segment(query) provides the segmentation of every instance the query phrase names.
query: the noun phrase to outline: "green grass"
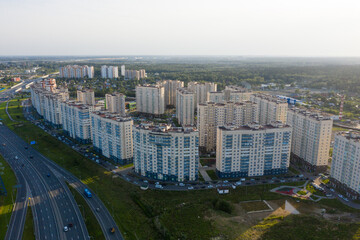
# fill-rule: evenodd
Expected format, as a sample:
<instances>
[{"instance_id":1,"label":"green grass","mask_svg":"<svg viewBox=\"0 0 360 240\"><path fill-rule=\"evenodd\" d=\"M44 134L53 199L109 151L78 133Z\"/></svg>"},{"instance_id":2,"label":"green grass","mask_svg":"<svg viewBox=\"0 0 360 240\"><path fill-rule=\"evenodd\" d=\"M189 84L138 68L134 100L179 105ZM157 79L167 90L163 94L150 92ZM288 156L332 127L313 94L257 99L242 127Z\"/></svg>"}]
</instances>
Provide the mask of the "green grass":
<instances>
[{"instance_id":1,"label":"green grass","mask_svg":"<svg viewBox=\"0 0 360 240\"><path fill-rule=\"evenodd\" d=\"M28 207L26 216L25 221L23 236L22 240L34 240L35 238L34 229L34 225L32 211L31 207Z\"/></svg>"},{"instance_id":2,"label":"green grass","mask_svg":"<svg viewBox=\"0 0 360 240\"><path fill-rule=\"evenodd\" d=\"M205 182L204 181L203 177L200 172L198 172L198 176L199 176L198 180L201 182Z\"/></svg>"},{"instance_id":3,"label":"green grass","mask_svg":"<svg viewBox=\"0 0 360 240\"><path fill-rule=\"evenodd\" d=\"M281 240L287 240L291 239L294 240L307 239L326 240L333 239L344 240L353 239L353 237L356 233L360 226L359 224L351 223L350 224L338 223L330 221L326 221L312 216L296 215L290 215L271 227L262 235L261 240L270 240L274 239Z\"/></svg>"},{"instance_id":4,"label":"green grass","mask_svg":"<svg viewBox=\"0 0 360 240\"><path fill-rule=\"evenodd\" d=\"M297 194L302 195L306 195L308 193L306 191L300 190L302 191L298 191Z\"/></svg>"},{"instance_id":5,"label":"green grass","mask_svg":"<svg viewBox=\"0 0 360 240\"><path fill-rule=\"evenodd\" d=\"M310 183L306 185L306 190L310 192L312 194L314 194L320 196L325 196L325 194L323 192L316 190Z\"/></svg>"},{"instance_id":6,"label":"green grass","mask_svg":"<svg viewBox=\"0 0 360 240\"><path fill-rule=\"evenodd\" d=\"M322 199L317 203L319 203L330 208L333 208L341 211L353 213L360 213L360 210L352 208L344 204L338 200L336 199Z\"/></svg>"},{"instance_id":7,"label":"green grass","mask_svg":"<svg viewBox=\"0 0 360 240\"><path fill-rule=\"evenodd\" d=\"M297 174L296 175L300 173L299 171L294 168L290 166L289 168L289 172L290 170L293 174Z\"/></svg>"},{"instance_id":8,"label":"green grass","mask_svg":"<svg viewBox=\"0 0 360 240\"><path fill-rule=\"evenodd\" d=\"M244 210L248 212L253 211L267 210L270 208L262 201L253 201L249 202L244 202L240 203L240 205Z\"/></svg>"},{"instance_id":9,"label":"green grass","mask_svg":"<svg viewBox=\"0 0 360 240\"><path fill-rule=\"evenodd\" d=\"M345 128L334 126L333 126L332 131L336 132L339 131L347 131L350 130Z\"/></svg>"},{"instance_id":10,"label":"green grass","mask_svg":"<svg viewBox=\"0 0 360 240\"><path fill-rule=\"evenodd\" d=\"M216 174L215 170L206 170L207 173L212 180L218 180L218 176Z\"/></svg>"},{"instance_id":11,"label":"green grass","mask_svg":"<svg viewBox=\"0 0 360 240\"><path fill-rule=\"evenodd\" d=\"M17 182L15 175L12 170L8 164L3 158L0 154L0 163L2 163L2 167L5 169L0 171L5 173L1 176L3 180L5 187L7 191L7 195L1 195L0 198L0 239L4 239L7 230L7 226L10 220L12 212L13 207L12 198L11 193L12 195L12 188ZM13 193L13 197L15 201L16 195L16 189Z\"/></svg>"},{"instance_id":12,"label":"green grass","mask_svg":"<svg viewBox=\"0 0 360 240\"><path fill-rule=\"evenodd\" d=\"M85 222L87 230L88 230L89 234L89 236L91 236L95 239L105 239L101 228L95 216L91 210L87 203L81 195L81 194L76 191L75 189L68 185L69 188L73 195L75 200L79 206L80 211Z\"/></svg>"}]
</instances>

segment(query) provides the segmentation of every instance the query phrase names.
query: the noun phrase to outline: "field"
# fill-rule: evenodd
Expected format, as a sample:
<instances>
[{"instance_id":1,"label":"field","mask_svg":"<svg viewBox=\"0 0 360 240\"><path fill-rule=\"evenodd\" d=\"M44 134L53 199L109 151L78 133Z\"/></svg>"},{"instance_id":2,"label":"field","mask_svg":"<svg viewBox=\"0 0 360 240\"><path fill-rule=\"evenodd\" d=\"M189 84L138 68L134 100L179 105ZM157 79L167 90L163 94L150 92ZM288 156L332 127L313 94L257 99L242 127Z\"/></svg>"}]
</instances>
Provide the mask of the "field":
<instances>
[{"instance_id":1,"label":"field","mask_svg":"<svg viewBox=\"0 0 360 240\"><path fill-rule=\"evenodd\" d=\"M28 207L27 214L26 214L24 230L23 235L23 240L35 240L34 229L34 225L32 211L31 207Z\"/></svg>"},{"instance_id":2,"label":"field","mask_svg":"<svg viewBox=\"0 0 360 240\"><path fill-rule=\"evenodd\" d=\"M243 239L239 237L250 230L267 216L261 215L251 221L246 221L249 217L239 204L243 201L264 199L269 200L280 200L288 198L268 191L281 184L240 187L223 196L218 195L215 189L195 191L173 192L154 190L143 191L119 178L113 178L111 173L105 170L90 160L86 159L63 143L57 140L40 129L28 123L22 124L10 124L11 128L25 140L36 140L37 144L33 146L42 153L80 178L99 196L112 214L120 229L126 239L210 239L216 237L220 239ZM17 101L12 101L11 105L10 114L21 114L21 109L17 108ZM346 236L355 234L353 225L344 225L349 231ZM270 234L277 229L271 227L257 235L261 236L266 233ZM4 106L0 106L0 118L8 120L3 110ZM230 212L225 208L220 206L230 206ZM296 239L296 235L292 235L289 239ZM310 236L317 236L316 231ZM278 221L287 223L287 218L283 221ZM288 221L290 225L296 222ZM16 119L22 120L21 116Z\"/></svg>"},{"instance_id":3,"label":"field","mask_svg":"<svg viewBox=\"0 0 360 240\"><path fill-rule=\"evenodd\" d=\"M269 210L269 207L262 201L252 201L248 202L248 201L246 202L241 202L240 204L243 209L248 212L254 211Z\"/></svg>"},{"instance_id":4,"label":"field","mask_svg":"<svg viewBox=\"0 0 360 240\"><path fill-rule=\"evenodd\" d=\"M218 176L216 174L215 170L206 170L207 173L209 177L213 180L218 180Z\"/></svg>"},{"instance_id":5,"label":"field","mask_svg":"<svg viewBox=\"0 0 360 240\"><path fill-rule=\"evenodd\" d=\"M0 170L0 172L4 172L5 173L1 176L5 185L5 187L7 191L7 196L1 195L0 198L0 239L4 239L6 232L8 223L9 223L12 211L13 206L12 201L12 194L13 194L14 201L16 197L16 190L12 193L12 188L17 182L16 178L12 170L5 160L3 159L1 155L0 156L0 162L4 168L4 170Z\"/></svg>"}]
</instances>

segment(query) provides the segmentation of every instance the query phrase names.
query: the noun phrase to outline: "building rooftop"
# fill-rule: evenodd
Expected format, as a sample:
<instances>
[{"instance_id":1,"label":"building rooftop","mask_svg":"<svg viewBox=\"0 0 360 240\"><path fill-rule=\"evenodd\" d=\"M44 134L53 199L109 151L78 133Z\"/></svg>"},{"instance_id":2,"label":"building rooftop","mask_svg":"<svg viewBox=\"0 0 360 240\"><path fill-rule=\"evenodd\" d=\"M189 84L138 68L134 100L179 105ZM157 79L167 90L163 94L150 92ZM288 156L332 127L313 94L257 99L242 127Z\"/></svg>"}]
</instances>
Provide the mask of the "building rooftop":
<instances>
[{"instance_id":1,"label":"building rooftop","mask_svg":"<svg viewBox=\"0 0 360 240\"><path fill-rule=\"evenodd\" d=\"M252 92L252 91L242 87L238 86L230 85L231 86L226 86L225 90L230 90L234 92L239 92L243 93L248 92Z\"/></svg>"},{"instance_id":2,"label":"building rooftop","mask_svg":"<svg viewBox=\"0 0 360 240\"><path fill-rule=\"evenodd\" d=\"M187 88L179 88L176 90L183 94L193 94L195 93Z\"/></svg>"},{"instance_id":3,"label":"building rooftop","mask_svg":"<svg viewBox=\"0 0 360 240\"><path fill-rule=\"evenodd\" d=\"M360 132L356 131L346 131L342 132L338 132L337 135L341 135L348 139L348 140L352 140L356 142L359 142L360 144Z\"/></svg>"},{"instance_id":4,"label":"building rooftop","mask_svg":"<svg viewBox=\"0 0 360 240\"><path fill-rule=\"evenodd\" d=\"M150 124L150 122L148 123L142 123L136 126L137 129L141 129L148 130L155 133L177 133L175 132L182 133L187 133L196 132L199 131L195 128L191 126L187 127L172 127L169 125L165 124L153 125L152 121Z\"/></svg>"},{"instance_id":5,"label":"building rooftop","mask_svg":"<svg viewBox=\"0 0 360 240\"><path fill-rule=\"evenodd\" d=\"M294 108L289 108L288 111L291 111L304 116L307 116L313 119L318 121L331 120L330 115L313 109L307 109L303 108L293 107Z\"/></svg>"},{"instance_id":6,"label":"building rooftop","mask_svg":"<svg viewBox=\"0 0 360 240\"><path fill-rule=\"evenodd\" d=\"M286 124L284 124L280 121L276 122L274 122L270 124L264 125L259 125L258 123L254 123L246 125L241 126L233 125L219 126L218 128L222 130L228 131L245 130L250 130L254 131L261 130L273 129L286 128L290 128L290 126Z\"/></svg>"},{"instance_id":7,"label":"building rooftop","mask_svg":"<svg viewBox=\"0 0 360 240\"><path fill-rule=\"evenodd\" d=\"M224 103L217 103L209 101L209 102L198 104L201 106L215 105L216 106L227 106L225 105L230 104L239 105L252 104L256 105L258 103L251 102L253 101L248 101L238 102L228 101Z\"/></svg>"},{"instance_id":8,"label":"building rooftop","mask_svg":"<svg viewBox=\"0 0 360 240\"><path fill-rule=\"evenodd\" d=\"M137 85L136 87L153 88L164 88L164 86L157 84L145 84L143 85Z\"/></svg>"},{"instance_id":9,"label":"building rooftop","mask_svg":"<svg viewBox=\"0 0 360 240\"><path fill-rule=\"evenodd\" d=\"M95 111L91 114L97 115L102 118L110 119L119 122L123 122L132 121L131 117L125 116L120 115L122 114L113 113L106 111Z\"/></svg>"},{"instance_id":10,"label":"building rooftop","mask_svg":"<svg viewBox=\"0 0 360 240\"><path fill-rule=\"evenodd\" d=\"M280 99L275 96L269 95L270 94L260 93L256 93L254 94L253 95L253 96L263 99L273 102L277 103L278 104L285 104L283 103L287 104L287 101L284 99Z\"/></svg>"}]
</instances>

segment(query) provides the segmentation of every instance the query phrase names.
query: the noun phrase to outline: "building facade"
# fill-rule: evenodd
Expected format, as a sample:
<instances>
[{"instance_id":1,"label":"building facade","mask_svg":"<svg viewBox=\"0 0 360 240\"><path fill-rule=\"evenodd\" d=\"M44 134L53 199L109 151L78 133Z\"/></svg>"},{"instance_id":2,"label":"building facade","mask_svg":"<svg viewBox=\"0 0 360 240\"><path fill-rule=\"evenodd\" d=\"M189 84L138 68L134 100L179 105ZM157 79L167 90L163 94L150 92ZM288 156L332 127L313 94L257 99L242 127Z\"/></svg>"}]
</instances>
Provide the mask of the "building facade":
<instances>
[{"instance_id":1,"label":"building facade","mask_svg":"<svg viewBox=\"0 0 360 240\"><path fill-rule=\"evenodd\" d=\"M111 94L107 94L105 95L106 103L106 110L107 110L112 113L118 113L122 116L124 116L126 115L125 106L125 95L121 93L115 93Z\"/></svg>"},{"instance_id":2,"label":"building facade","mask_svg":"<svg viewBox=\"0 0 360 240\"><path fill-rule=\"evenodd\" d=\"M87 105L95 105L95 95L93 90L89 89L84 89L86 90L78 90L77 93L77 101Z\"/></svg>"},{"instance_id":3,"label":"building facade","mask_svg":"<svg viewBox=\"0 0 360 240\"><path fill-rule=\"evenodd\" d=\"M93 109L92 106L82 104L78 102L72 101L67 101L60 104L61 108L62 126L65 133L69 136L82 143L90 143L91 141L90 113Z\"/></svg>"},{"instance_id":4,"label":"building facade","mask_svg":"<svg viewBox=\"0 0 360 240\"><path fill-rule=\"evenodd\" d=\"M136 86L136 101L137 111L139 112L152 114L157 115L164 114L165 110L164 97L164 87L160 85L145 85L141 86L140 85Z\"/></svg>"},{"instance_id":5,"label":"building facade","mask_svg":"<svg viewBox=\"0 0 360 240\"><path fill-rule=\"evenodd\" d=\"M257 103L259 108L258 110L259 116L259 125L270 124L271 122L280 121L286 124L287 120L287 115L288 105L287 101L267 94L254 94L250 96L250 100Z\"/></svg>"},{"instance_id":6,"label":"building facade","mask_svg":"<svg viewBox=\"0 0 360 240\"><path fill-rule=\"evenodd\" d=\"M89 66L85 65L84 66L74 65L66 65L68 66L60 67L59 70L59 77L62 78L85 78L83 77L93 78L94 74L94 70L93 66Z\"/></svg>"},{"instance_id":7,"label":"building facade","mask_svg":"<svg viewBox=\"0 0 360 240\"><path fill-rule=\"evenodd\" d=\"M199 131L199 143L201 148L207 152L216 151L216 145L217 127L227 125L234 124L232 125L240 126L256 122L258 122L258 109L257 104L249 101L245 102L233 103L235 102L218 103L208 102L204 104L198 104L197 127Z\"/></svg>"},{"instance_id":8,"label":"building facade","mask_svg":"<svg viewBox=\"0 0 360 240\"><path fill-rule=\"evenodd\" d=\"M176 92L176 116L180 125L185 126L193 126L195 117L194 115L195 95L193 92L185 88L178 88Z\"/></svg>"},{"instance_id":9,"label":"building facade","mask_svg":"<svg viewBox=\"0 0 360 240\"><path fill-rule=\"evenodd\" d=\"M330 176L332 181L331 181L333 185L346 191L346 195L357 200L360 196L360 133L353 131L351 132L340 132L335 135L334 145L332 159L331 168L331 172Z\"/></svg>"},{"instance_id":10,"label":"building facade","mask_svg":"<svg viewBox=\"0 0 360 240\"><path fill-rule=\"evenodd\" d=\"M104 65L102 66L101 67L101 77L104 78L108 78L112 79L120 77L118 75L118 67L116 66L108 66Z\"/></svg>"},{"instance_id":11,"label":"building facade","mask_svg":"<svg viewBox=\"0 0 360 240\"><path fill-rule=\"evenodd\" d=\"M221 178L233 178L257 176L281 174L287 173L290 160L291 138L292 130L290 126L278 122L270 125L261 126L256 124L252 125L238 127L234 126L222 126L217 128L216 161L216 167L217 175Z\"/></svg>"},{"instance_id":12,"label":"building facade","mask_svg":"<svg viewBox=\"0 0 360 240\"><path fill-rule=\"evenodd\" d=\"M319 172L326 171L328 163L330 146L332 130L333 120L328 117L326 117L317 112L311 112L305 109L292 108L288 110L287 123L293 128L291 152L293 153L292 161L299 163L309 170Z\"/></svg>"},{"instance_id":13,"label":"building facade","mask_svg":"<svg viewBox=\"0 0 360 240\"><path fill-rule=\"evenodd\" d=\"M223 103L231 101L232 102L240 102L249 101L252 93L250 90L237 86L226 86L224 91L218 92L209 92L208 96L208 100L211 102L219 103Z\"/></svg>"},{"instance_id":14,"label":"building facade","mask_svg":"<svg viewBox=\"0 0 360 240\"><path fill-rule=\"evenodd\" d=\"M157 180L170 181L196 181L198 178L199 158L198 145L198 132L192 128L172 128L168 126L137 125L139 126L133 126L134 154L134 160L135 172L143 176Z\"/></svg>"},{"instance_id":15,"label":"building facade","mask_svg":"<svg viewBox=\"0 0 360 240\"><path fill-rule=\"evenodd\" d=\"M217 84L212 82L199 83L197 82L189 82L188 85L188 89L193 92L195 93L195 109L198 106L196 105L205 103L210 100L208 98L209 96L209 92L216 92L217 90Z\"/></svg>"},{"instance_id":16,"label":"building facade","mask_svg":"<svg viewBox=\"0 0 360 240\"><path fill-rule=\"evenodd\" d=\"M97 112L93 111L90 115L91 120L92 138L94 149L104 156L113 160L117 163L121 165L125 165L131 163L133 159L133 145L132 130L133 122L131 118L127 117L123 117L119 114L114 114L107 112Z\"/></svg>"},{"instance_id":17,"label":"building facade","mask_svg":"<svg viewBox=\"0 0 360 240\"><path fill-rule=\"evenodd\" d=\"M176 80L166 80L161 82L161 85L164 86L165 102L165 107L170 105L171 106L176 106L176 93L177 89L185 87L184 86L184 82Z\"/></svg>"}]
</instances>

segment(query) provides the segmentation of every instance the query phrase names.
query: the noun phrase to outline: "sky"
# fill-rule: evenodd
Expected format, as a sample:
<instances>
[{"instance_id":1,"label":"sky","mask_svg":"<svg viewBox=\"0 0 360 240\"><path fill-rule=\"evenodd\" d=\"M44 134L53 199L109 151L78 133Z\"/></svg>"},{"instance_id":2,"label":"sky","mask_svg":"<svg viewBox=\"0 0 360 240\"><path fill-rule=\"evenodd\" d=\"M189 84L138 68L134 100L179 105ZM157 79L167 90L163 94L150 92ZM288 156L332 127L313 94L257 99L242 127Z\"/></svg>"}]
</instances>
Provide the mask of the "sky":
<instances>
[{"instance_id":1,"label":"sky","mask_svg":"<svg viewBox=\"0 0 360 240\"><path fill-rule=\"evenodd\" d=\"M360 57L360 1L355 0L217 0L62 0L0 0L0 55L198 55L283 56Z\"/></svg>"}]
</instances>

